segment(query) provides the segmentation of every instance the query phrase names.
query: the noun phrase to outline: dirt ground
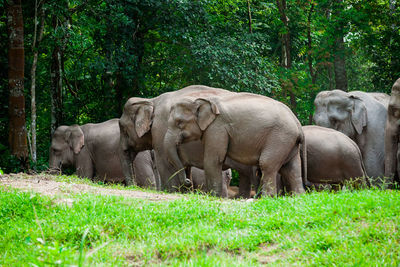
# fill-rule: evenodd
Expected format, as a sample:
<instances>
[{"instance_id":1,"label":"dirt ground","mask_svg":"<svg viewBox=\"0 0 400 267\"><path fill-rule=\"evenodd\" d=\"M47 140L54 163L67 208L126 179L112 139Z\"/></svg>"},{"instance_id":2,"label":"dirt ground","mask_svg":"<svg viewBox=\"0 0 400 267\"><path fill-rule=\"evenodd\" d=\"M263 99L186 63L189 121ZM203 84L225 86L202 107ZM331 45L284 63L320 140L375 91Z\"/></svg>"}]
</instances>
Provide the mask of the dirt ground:
<instances>
[{"instance_id":1,"label":"dirt ground","mask_svg":"<svg viewBox=\"0 0 400 267\"><path fill-rule=\"evenodd\" d=\"M173 194L149 192L145 192L138 190L133 190L114 189L78 183L71 183L55 181L55 176L46 174L30 175L23 173L19 173L17 174L8 174L0 175L0 189L9 187L21 190L27 192L34 192L49 196L56 196L61 197L60 201L68 203L73 200L66 197L71 194L83 194L87 193L111 196L122 196L131 198L144 199L152 201L162 201L175 200L186 196L178 193ZM230 187L228 191L229 195L229 198L234 198L238 193L238 187Z\"/></svg>"},{"instance_id":2,"label":"dirt ground","mask_svg":"<svg viewBox=\"0 0 400 267\"><path fill-rule=\"evenodd\" d=\"M129 190L113 189L85 184L60 182L54 180L54 176L45 174L31 175L21 173L19 174L6 174L0 176L0 187L10 187L22 190L28 192L34 192L49 196L67 196L70 194L83 194L87 193L111 196L121 196L133 198L144 199L154 201L174 200L185 196L181 194L169 194L161 193L145 192L138 190ZM65 202L69 202L67 198Z\"/></svg>"}]
</instances>

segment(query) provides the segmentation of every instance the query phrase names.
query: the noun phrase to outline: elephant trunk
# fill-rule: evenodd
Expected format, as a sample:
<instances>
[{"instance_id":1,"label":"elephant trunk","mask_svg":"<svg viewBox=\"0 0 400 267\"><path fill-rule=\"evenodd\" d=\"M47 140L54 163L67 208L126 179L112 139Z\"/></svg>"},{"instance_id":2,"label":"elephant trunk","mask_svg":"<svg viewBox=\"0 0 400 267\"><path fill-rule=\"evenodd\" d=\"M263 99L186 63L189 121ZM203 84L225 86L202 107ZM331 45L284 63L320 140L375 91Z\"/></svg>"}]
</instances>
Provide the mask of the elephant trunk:
<instances>
[{"instance_id":1,"label":"elephant trunk","mask_svg":"<svg viewBox=\"0 0 400 267\"><path fill-rule=\"evenodd\" d=\"M388 177L392 178L395 176L397 169L397 156L398 148L397 127L391 127L387 125L385 132L385 176Z\"/></svg>"},{"instance_id":2,"label":"elephant trunk","mask_svg":"<svg viewBox=\"0 0 400 267\"><path fill-rule=\"evenodd\" d=\"M137 153L132 150L128 148L123 140L123 138L120 139L119 154L120 160L126 186L135 185L137 184L133 166L133 161L135 160Z\"/></svg>"},{"instance_id":3,"label":"elephant trunk","mask_svg":"<svg viewBox=\"0 0 400 267\"><path fill-rule=\"evenodd\" d=\"M186 177L185 168L185 167L179 157L177 149L178 149L178 145L180 144L179 135L173 133L169 130L168 130L165 136L164 141L164 146L167 153L168 159L169 161L173 166L176 171L169 179L171 179L175 176L177 176L179 180L180 184L182 184L186 186L191 186L192 184L191 180Z\"/></svg>"},{"instance_id":4,"label":"elephant trunk","mask_svg":"<svg viewBox=\"0 0 400 267\"><path fill-rule=\"evenodd\" d=\"M62 164L61 160L59 160L50 150L49 159L49 167L48 172L51 174L60 174L62 169L61 170Z\"/></svg>"}]
</instances>

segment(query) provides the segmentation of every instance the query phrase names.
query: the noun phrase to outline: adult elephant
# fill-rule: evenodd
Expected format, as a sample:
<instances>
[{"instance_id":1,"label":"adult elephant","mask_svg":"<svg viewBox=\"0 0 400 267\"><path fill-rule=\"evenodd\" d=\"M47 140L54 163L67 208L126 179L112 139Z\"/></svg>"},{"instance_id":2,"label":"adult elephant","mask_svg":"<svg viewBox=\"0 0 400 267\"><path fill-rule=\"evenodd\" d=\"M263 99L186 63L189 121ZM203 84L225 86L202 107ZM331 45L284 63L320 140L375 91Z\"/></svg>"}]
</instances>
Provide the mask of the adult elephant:
<instances>
[{"instance_id":1,"label":"adult elephant","mask_svg":"<svg viewBox=\"0 0 400 267\"><path fill-rule=\"evenodd\" d=\"M120 162L119 154L119 138L120 136L118 123L119 119L114 119L95 124L91 123L82 125L63 126L59 126L53 134L50 150L49 166L53 171L65 167L71 166L75 167L78 176L110 182L123 182L124 178ZM152 156L150 151L144 151L138 155L133 163L139 186L155 188L156 184L157 174L154 170L154 166Z\"/></svg>"},{"instance_id":2,"label":"adult elephant","mask_svg":"<svg viewBox=\"0 0 400 267\"><path fill-rule=\"evenodd\" d=\"M394 177L399 178L400 170L400 166L399 162L400 158L399 147L400 123L400 79L397 79L392 88L392 89L388 107L388 112L385 131L385 177Z\"/></svg>"},{"instance_id":3,"label":"adult elephant","mask_svg":"<svg viewBox=\"0 0 400 267\"><path fill-rule=\"evenodd\" d=\"M385 182L383 181L384 169L384 132L387 114L387 106L385 106L386 100L390 96L379 93L369 93L358 91L346 92L339 90L323 91L318 94L314 102L316 110L315 109L314 120L317 125L332 128L345 134L355 141L360 148L367 173L372 179L372 185L382 186Z\"/></svg>"},{"instance_id":4,"label":"adult elephant","mask_svg":"<svg viewBox=\"0 0 400 267\"><path fill-rule=\"evenodd\" d=\"M227 157L239 163L251 166L259 165L262 172L262 191L263 195L275 196L277 193L276 176L279 171L289 182L292 191L296 193L303 193L304 189L301 174L300 147L304 142L304 136L299 121L287 106L282 103L264 96L246 93L233 93L212 97L186 97L177 101L171 108L168 124L168 131L165 137L165 146L168 152L168 156L171 161L179 160L179 147L186 142L201 140L204 148L204 167L208 190L218 196L223 195L223 183L220 175L224 161Z\"/></svg>"}]
</instances>

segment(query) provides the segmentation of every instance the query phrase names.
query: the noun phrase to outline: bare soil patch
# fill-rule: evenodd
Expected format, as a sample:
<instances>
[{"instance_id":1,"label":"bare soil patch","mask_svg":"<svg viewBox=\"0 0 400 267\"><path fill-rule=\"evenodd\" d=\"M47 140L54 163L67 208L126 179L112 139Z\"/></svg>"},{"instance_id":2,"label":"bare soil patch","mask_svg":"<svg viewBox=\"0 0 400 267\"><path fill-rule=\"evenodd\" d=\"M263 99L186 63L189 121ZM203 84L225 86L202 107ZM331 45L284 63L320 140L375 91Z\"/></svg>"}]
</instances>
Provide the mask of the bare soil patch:
<instances>
[{"instance_id":1,"label":"bare soil patch","mask_svg":"<svg viewBox=\"0 0 400 267\"><path fill-rule=\"evenodd\" d=\"M126 190L105 188L100 186L96 186L85 184L68 183L56 181L54 176L45 174L34 175L20 174L9 174L0 176L0 187L9 187L19 189L28 192L34 192L49 196L63 196L62 202L64 202L68 205L73 199L64 198L71 194L86 194L86 193L110 196L121 196L130 198L143 199L154 201L162 201L175 200L184 197L184 195L147 192L132 189Z\"/></svg>"}]
</instances>

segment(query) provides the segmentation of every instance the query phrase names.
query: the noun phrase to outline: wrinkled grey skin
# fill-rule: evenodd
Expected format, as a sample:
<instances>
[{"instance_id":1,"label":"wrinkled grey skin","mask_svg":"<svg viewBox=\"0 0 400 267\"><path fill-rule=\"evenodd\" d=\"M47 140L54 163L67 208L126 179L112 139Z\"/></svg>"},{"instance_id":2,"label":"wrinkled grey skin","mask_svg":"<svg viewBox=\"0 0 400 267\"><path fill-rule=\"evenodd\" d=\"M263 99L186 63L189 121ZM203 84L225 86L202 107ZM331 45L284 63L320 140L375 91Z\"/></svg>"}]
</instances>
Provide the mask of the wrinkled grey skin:
<instances>
[{"instance_id":1,"label":"wrinkled grey skin","mask_svg":"<svg viewBox=\"0 0 400 267\"><path fill-rule=\"evenodd\" d=\"M382 186L383 182L382 176L384 175L384 132L387 114L387 107L385 105L389 96L381 93L367 93L359 91L346 92L339 90L323 91L318 94L314 102L316 108L314 116L314 120L317 125L334 129L344 133L357 143L360 149L368 176L372 178L372 185Z\"/></svg>"},{"instance_id":2,"label":"wrinkled grey skin","mask_svg":"<svg viewBox=\"0 0 400 267\"><path fill-rule=\"evenodd\" d=\"M177 149L186 142L201 140L204 148L204 167L208 190L218 196L224 196L223 182L220 175L225 158L227 157L239 163L251 166L259 165L262 172L262 195L273 196L277 195L276 176L279 171L289 182L294 193L304 193L301 172L300 146L304 143L304 136L299 122L293 113L284 104L264 96L246 93L232 93L228 95L221 95L217 97L185 98L179 100L172 106L168 123L168 131L165 137L165 146L170 160L174 161Z\"/></svg>"},{"instance_id":3,"label":"wrinkled grey skin","mask_svg":"<svg viewBox=\"0 0 400 267\"><path fill-rule=\"evenodd\" d=\"M191 178L193 185L193 189L197 190L201 190L205 191L206 187L206 180L204 170L195 167L191 167ZM231 169L227 169L222 172L222 178L227 187L228 187L232 178L232 173Z\"/></svg>"},{"instance_id":4,"label":"wrinkled grey skin","mask_svg":"<svg viewBox=\"0 0 400 267\"><path fill-rule=\"evenodd\" d=\"M388 106L388 112L385 131L385 176L394 178L399 179L400 169L399 145L400 127L400 78L394 84L392 88L390 99Z\"/></svg>"},{"instance_id":5,"label":"wrinkled grey skin","mask_svg":"<svg viewBox=\"0 0 400 267\"><path fill-rule=\"evenodd\" d=\"M202 96L224 94L232 94L226 90L199 85L192 85L176 91L165 93L157 97L150 99L132 97L125 104L123 113L120 119L121 138L120 139L121 163L123 167L124 177L128 184L135 183L131 169L129 164L138 152L148 149L154 149L156 165L160 175L160 190L178 191L182 185L191 186L191 181L186 177L184 168L190 166L203 168L203 148L200 141L189 142L181 145L175 155L178 160L172 162L168 160L167 153L164 147L164 137L167 131L169 112L173 102L185 96ZM238 169L239 175L245 179L251 179L244 176L251 173L251 167L238 164ZM179 155L183 155L184 160L179 160ZM237 168L227 164L226 168Z\"/></svg>"},{"instance_id":6,"label":"wrinkled grey skin","mask_svg":"<svg viewBox=\"0 0 400 267\"><path fill-rule=\"evenodd\" d=\"M124 178L118 153L119 151L119 132L118 119L114 119L96 124L91 123L83 125L61 126L57 128L53 136L50 151L49 168L55 170L65 167L72 166L76 168L76 172L78 176L110 182L123 182ZM133 163L137 176L139 186L155 188L157 176L154 172L154 165L150 151L145 151L137 156Z\"/></svg>"}]
</instances>

